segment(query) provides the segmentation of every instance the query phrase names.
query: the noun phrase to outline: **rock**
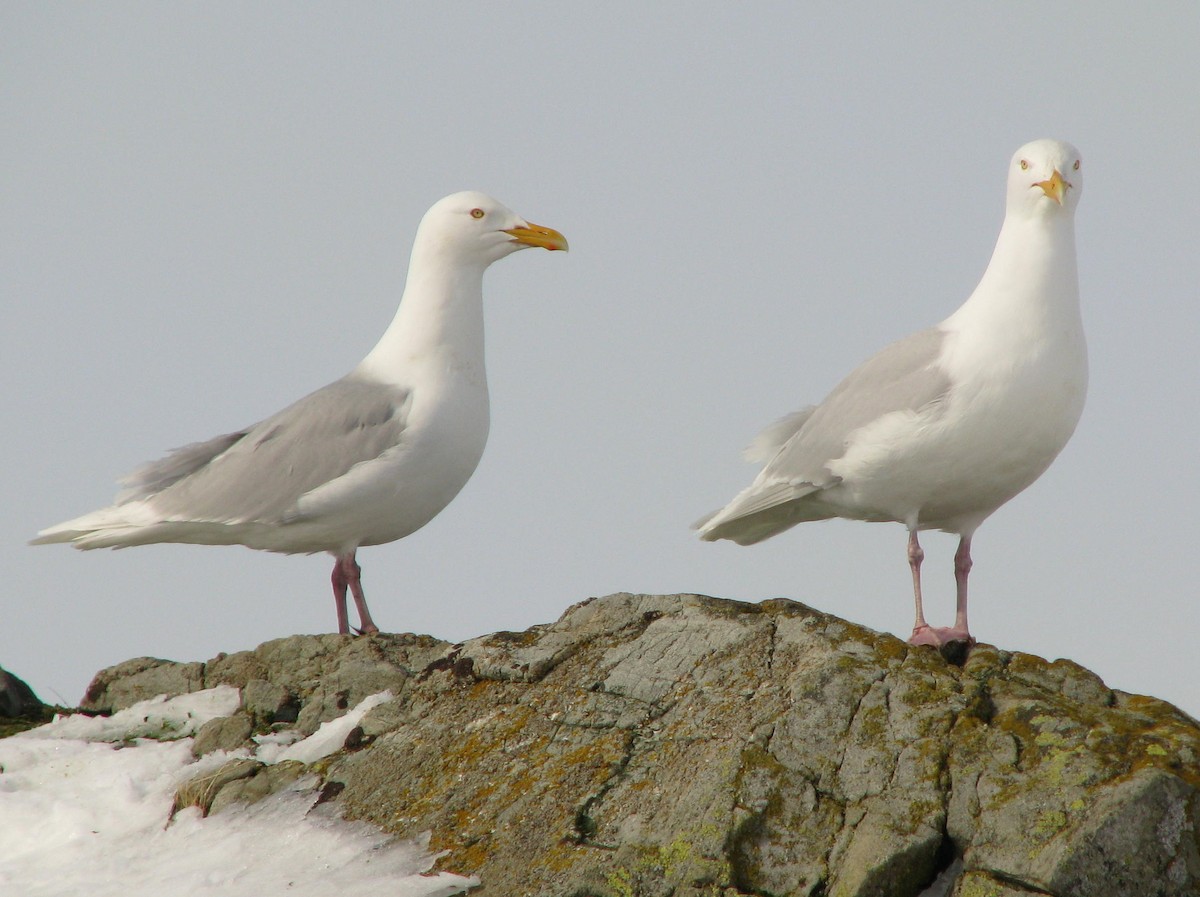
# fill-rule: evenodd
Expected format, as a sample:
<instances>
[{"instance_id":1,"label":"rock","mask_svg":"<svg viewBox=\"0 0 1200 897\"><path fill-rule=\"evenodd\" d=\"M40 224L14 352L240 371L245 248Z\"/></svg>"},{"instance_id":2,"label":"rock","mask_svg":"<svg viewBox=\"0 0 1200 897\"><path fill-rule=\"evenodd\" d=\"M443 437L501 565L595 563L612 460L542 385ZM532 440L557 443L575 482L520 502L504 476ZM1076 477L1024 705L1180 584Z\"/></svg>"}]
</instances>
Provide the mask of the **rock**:
<instances>
[{"instance_id":1,"label":"rock","mask_svg":"<svg viewBox=\"0 0 1200 897\"><path fill-rule=\"evenodd\" d=\"M1200 893L1200 724L1163 701L1116 692L1079 665L976 645L960 668L923 649L784 600L752 605L693 595L658 596L619 594L574 605L557 623L452 645L416 636L294 637L198 665L203 685L228 682L244 689L243 719L293 714L302 735L384 687L396 697L367 713L348 748L305 769L235 768L207 805L211 808L270 792L276 779L315 773L343 812L409 838L430 830L442 867L482 878L482 897L739 897L743 895L807 895L811 897L1033 897L1183 897ZM122 676L106 673L104 694L125 695Z\"/></svg>"},{"instance_id":2,"label":"rock","mask_svg":"<svg viewBox=\"0 0 1200 897\"><path fill-rule=\"evenodd\" d=\"M436 659L445 655L451 645L424 635L379 635L364 639L338 635L296 636L266 642L254 650L220 655L204 663L184 663L152 658L137 658L100 671L89 686L82 707L87 710L111 713L160 694L177 695L226 684L243 690L243 707L257 724L295 723L304 735L311 734L322 723L338 717L365 697L389 689L398 695L410 679Z\"/></svg>"},{"instance_id":3,"label":"rock","mask_svg":"<svg viewBox=\"0 0 1200 897\"><path fill-rule=\"evenodd\" d=\"M0 667L0 718L36 718L41 716L44 706L30 687L23 680Z\"/></svg>"},{"instance_id":4,"label":"rock","mask_svg":"<svg viewBox=\"0 0 1200 897\"><path fill-rule=\"evenodd\" d=\"M233 716L213 719L201 726L195 736L192 747L193 754L198 758L215 750L233 751L246 745L252 732L252 724L250 718L244 713L238 713Z\"/></svg>"},{"instance_id":5,"label":"rock","mask_svg":"<svg viewBox=\"0 0 1200 897\"><path fill-rule=\"evenodd\" d=\"M186 807L194 806L200 809L202 814L207 816L219 792L231 783L255 776L265 765L256 760L247 758L240 758L229 761L214 771L191 778L177 789L171 815Z\"/></svg>"},{"instance_id":6,"label":"rock","mask_svg":"<svg viewBox=\"0 0 1200 897\"><path fill-rule=\"evenodd\" d=\"M308 772L304 764L296 761L283 761L270 766L251 758L242 757L229 760L213 771L196 776L186 781L177 789L171 815L186 807L196 806L204 816L217 813L231 806L254 803L292 784Z\"/></svg>"},{"instance_id":7,"label":"rock","mask_svg":"<svg viewBox=\"0 0 1200 897\"><path fill-rule=\"evenodd\" d=\"M300 709L297 697L286 688L264 679L252 678L242 687L243 707L252 717L268 724L279 722L292 723L296 722Z\"/></svg>"},{"instance_id":8,"label":"rock","mask_svg":"<svg viewBox=\"0 0 1200 897\"><path fill-rule=\"evenodd\" d=\"M190 693L203 689L203 663L180 663L142 656L98 672L88 687L80 709L99 712L111 712L124 709L136 703L164 694L170 696Z\"/></svg>"},{"instance_id":9,"label":"rock","mask_svg":"<svg viewBox=\"0 0 1200 897\"><path fill-rule=\"evenodd\" d=\"M257 767L250 775L237 777L215 792L207 812L215 814L237 804L252 804L290 785L306 773L304 764L294 761L284 761L278 764Z\"/></svg>"}]
</instances>

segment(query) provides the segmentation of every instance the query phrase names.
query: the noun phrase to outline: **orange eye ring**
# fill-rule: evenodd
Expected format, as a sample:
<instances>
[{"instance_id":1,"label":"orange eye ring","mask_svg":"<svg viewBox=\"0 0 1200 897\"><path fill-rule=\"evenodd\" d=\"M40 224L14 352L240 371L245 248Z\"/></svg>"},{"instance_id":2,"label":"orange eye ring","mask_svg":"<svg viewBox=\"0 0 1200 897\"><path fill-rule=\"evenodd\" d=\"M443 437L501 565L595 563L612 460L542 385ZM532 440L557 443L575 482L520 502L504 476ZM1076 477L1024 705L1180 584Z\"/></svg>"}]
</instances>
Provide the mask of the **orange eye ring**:
<instances>
[{"instance_id":1,"label":"orange eye ring","mask_svg":"<svg viewBox=\"0 0 1200 897\"><path fill-rule=\"evenodd\" d=\"M470 213L473 218L478 219L482 219L485 215L485 211L479 208L473 208Z\"/></svg>"}]
</instances>

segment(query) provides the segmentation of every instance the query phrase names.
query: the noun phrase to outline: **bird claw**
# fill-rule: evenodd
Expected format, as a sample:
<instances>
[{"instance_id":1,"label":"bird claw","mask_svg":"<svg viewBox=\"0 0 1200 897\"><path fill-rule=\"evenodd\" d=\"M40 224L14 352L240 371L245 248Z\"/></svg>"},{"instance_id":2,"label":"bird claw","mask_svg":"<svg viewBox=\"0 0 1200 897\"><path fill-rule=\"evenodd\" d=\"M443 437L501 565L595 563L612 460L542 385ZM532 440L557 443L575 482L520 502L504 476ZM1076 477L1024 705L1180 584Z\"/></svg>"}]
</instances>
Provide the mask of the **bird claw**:
<instances>
[{"instance_id":1,"label":"bird claw","mask_svg":"<svg viewBox=\"0 0 1200 897\"><path fill-rule=\"evenodd\" d=\"M916 646L930 646L937 650L947 662L958 665L964 662L971 647L975 645L976 641L967 630L951 627L932 627L926 626L915 627L909 639L909 644Z\"/></svg>"}]
</instances>

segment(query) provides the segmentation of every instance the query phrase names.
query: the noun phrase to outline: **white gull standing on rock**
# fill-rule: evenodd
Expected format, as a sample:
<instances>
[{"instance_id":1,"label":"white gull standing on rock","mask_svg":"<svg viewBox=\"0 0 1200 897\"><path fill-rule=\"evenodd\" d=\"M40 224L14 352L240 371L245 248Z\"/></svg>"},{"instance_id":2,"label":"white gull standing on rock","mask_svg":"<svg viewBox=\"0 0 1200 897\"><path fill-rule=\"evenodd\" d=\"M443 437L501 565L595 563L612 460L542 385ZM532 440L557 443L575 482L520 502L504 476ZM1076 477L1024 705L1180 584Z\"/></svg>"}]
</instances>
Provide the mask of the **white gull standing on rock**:
<instances>
[{"instance_id":1,"label":"white gull standing on rock","mask_svg":"<svg viewBox=\"0 0 1200 897\"><path fill-rule=\"evenodd\" d=\"M524 247L567 250L567 240L557 231L529 223L484 193L462 192L441 199L425 213L415 236L404 293L396 315L377 345L353 371L253 426L180 449L131 473L113 505L42 531L33 543L71 542L78 548L123 547L163 542L232 544L285 553L329 552L336 557L332 577L339 632L348 633L347 588L354 597L363 634L377 632L363 596L356 548L395 541L417 531L444 509L470 478L482 455L489 428L489 398L485 372L482 279L488 265Z\"/></svg>"},{"instance_id":2,"label":"white gull standing on rock","mask_svg":"<svg viewBox=\"0 0 1200 897\"><path fill-rule=\"evenodd\" d=\"M1065 142L1043 139L1021 146L1008 169L1006 213L992 258L976 290L956 312L939 324L886 347L847 376L821 404L790 415L765 430L747 450L747 459L767 463L752 484L721 510L696 524L702 540L729 539L744 545L764 540L802 522L834 517L905 524L917 619L909 642L940 647L952 642L972 643L967 617L971 540L976 529L993 512L1036 480L1057 456L1074 432L1084 405L1088 373L1085 341L1080 312L1073 216L1083 187L1079 151ZM937 529L961 536L955 559L957 610L953 627L929 627L922 608L918 530Z\"/></svg>"}]
</instances>

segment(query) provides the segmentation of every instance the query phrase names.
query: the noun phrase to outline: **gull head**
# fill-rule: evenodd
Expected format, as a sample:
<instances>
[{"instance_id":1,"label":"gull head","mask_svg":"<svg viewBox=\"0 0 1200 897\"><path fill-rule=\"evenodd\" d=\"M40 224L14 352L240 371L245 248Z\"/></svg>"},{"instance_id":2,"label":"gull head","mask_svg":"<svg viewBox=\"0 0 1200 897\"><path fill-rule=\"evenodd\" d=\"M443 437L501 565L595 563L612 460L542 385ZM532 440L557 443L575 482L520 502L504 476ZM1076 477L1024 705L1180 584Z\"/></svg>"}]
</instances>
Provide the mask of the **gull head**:
<instances>
[{"instance_id":1,"label":"gull head","mask_svg":"<svg viewBox=\"0 0 1200 897\"><path fill-rule=\"evenodd\" d=\"M1073 213L1082 191L1082 166L1079 151L1069 143L1051 139L1039 139L1023 145L1013 156L1009 169L1007 200L1009 212L1017 212L1032 217Z\"/></svg>"},{"instance_id":2,"label":"gull head","mask_svg":"<svg viewBox=\"0 0 1200 897\"><path fill-rule=\"evenodd\" d=\"M520 249L538 247L550 250L567 250L568 244L562 234L550 228L531 223L488 195L475 191L463 191L443 198L433 205L425 215L418 230L418 241L439 254L448 256L458 263L486 266Z\"/></svg>"}]
</instances>

